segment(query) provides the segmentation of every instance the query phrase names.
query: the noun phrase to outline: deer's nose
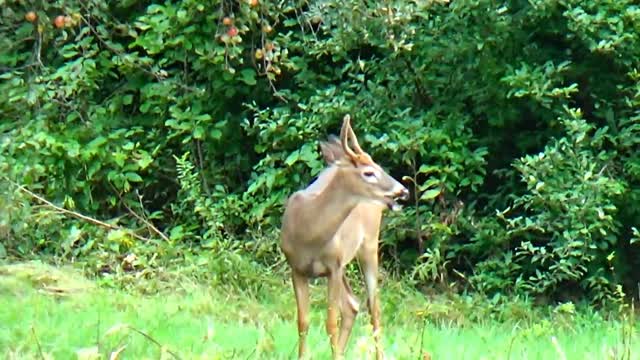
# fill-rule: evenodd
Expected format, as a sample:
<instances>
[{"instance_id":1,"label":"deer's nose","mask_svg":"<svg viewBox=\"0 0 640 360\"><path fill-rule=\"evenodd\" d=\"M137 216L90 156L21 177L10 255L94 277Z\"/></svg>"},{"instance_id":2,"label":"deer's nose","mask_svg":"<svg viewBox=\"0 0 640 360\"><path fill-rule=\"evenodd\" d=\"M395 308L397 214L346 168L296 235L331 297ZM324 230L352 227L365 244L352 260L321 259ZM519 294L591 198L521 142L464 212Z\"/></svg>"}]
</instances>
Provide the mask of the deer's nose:
<instances>
[{"instance_id":1,"label":"deer's nose","mask_svg":"<svg viewBox=\"0 0 640 360\"><path fill-rule=\"evenodd\" d=\"M405 201L409 199L409 196L410 194L408 189L404 187L402 187L396 194L396 198L400 199Z\"/></svg>"}]
</instances>

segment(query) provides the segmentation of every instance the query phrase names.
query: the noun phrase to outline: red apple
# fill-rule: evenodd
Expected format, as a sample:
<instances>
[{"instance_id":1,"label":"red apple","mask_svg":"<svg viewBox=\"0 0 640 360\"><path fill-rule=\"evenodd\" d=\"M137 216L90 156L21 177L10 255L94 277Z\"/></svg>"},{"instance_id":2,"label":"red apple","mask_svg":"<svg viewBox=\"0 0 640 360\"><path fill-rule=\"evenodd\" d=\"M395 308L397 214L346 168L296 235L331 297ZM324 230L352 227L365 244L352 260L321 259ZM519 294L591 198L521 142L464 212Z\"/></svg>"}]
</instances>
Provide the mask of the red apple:
<instances>
[{"instance_id":1,"label":"red apple","mask_svg":"<svg viewBox=\"0 0 640 360\"><path fill-rule=\"evenodd\" d=\"M227 35L231 37L238 35L238 30L235 26L231 26L227 31Z\"/></svg>"},{"instance_id":2,"label":"red apple","mask_svg":"<svg viewBox=\"0 0 640 360\"><path fill-rule=\"evenodd\" d=\"M61 28L65 26L65 16L61 15L57 15L59 16L55 17L54 22L53 22L55 27L57 28Z\"/></svg>"}]
</instances>

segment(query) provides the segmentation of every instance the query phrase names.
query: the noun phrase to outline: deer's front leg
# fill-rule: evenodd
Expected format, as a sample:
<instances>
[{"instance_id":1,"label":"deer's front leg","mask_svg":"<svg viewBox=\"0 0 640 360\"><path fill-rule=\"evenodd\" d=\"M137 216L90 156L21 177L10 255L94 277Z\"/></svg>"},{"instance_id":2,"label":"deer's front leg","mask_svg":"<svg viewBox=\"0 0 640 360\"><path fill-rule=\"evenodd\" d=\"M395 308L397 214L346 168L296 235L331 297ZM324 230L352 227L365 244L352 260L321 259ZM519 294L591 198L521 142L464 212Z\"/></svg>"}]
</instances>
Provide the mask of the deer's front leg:
<instances>
[{"instance_id":1,"label":"deer's front leg","mask_svg":"<svg viewBox=\"0 0 640 360\"><path fill-rule=\"evenodd\" d=\"M366 286L368 308L370 313L376 350L376 360L383 360L384 355L381 343L381 336L380 313L377 290L378 260L377 247L374 251L370 251L361 255L360 258Z\"/></svg>"},{"instance_id":2,"label":"deer's front leg","mask_svg":"<svg viewBox=\"0 0 640 360\"><path fill-rule=\"evenodd\" d=\"M295 272L295 270L292 270L292 279L297 305L298 327L298 358L302 359L306 353L306 340L309 324L309 279L306 277Z\"/></svg>"},{"instance_id":3,"label":"deer's front leg","mask_svg":"<svg viewBox=\"0 0 640 360\"><path fill-rule=\"evenodd\" d=\"M340 304L342 289L342 271L332 271L328 277L328 304L326 324L326 330L329 336L332 350L333 359L337 359L341 358L341 350L338 343L338 313L340 309Z\"/></svg>"}]
</instances>

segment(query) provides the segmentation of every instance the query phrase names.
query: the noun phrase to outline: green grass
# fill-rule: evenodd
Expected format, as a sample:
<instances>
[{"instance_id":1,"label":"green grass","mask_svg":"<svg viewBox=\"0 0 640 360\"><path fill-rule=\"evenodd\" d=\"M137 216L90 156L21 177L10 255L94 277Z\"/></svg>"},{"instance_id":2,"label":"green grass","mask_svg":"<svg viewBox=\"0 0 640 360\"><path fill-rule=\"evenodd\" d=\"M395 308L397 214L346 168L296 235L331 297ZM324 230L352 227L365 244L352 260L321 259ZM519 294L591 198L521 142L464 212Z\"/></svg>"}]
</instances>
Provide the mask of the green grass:
<instances>
[{"instance_id":1,"label":"green grass","mask_svg":"<svg viewBox=\"0 0 640 360\"><path fill-rule=\"evenodd\" d=\"M111 353L123 348L118 359L171 359L173 353L184 359L293 359L296 348L295 305L291 289L286 281L276 282L258 295L244 296L238 291L225 291L187 282L176 284L174 291L145 296L135 293L98 287L69 269L56 269L36 264L0 266L0 352L0 357L8 359L108 359ZM429 353L433 359L564 359L619 359L640 359L640 338L637 332L638 324L620 320L606 320L596 312L572 313L571 306L561 307L543 316L544 311L532 310L527 303L500 305L500 311L492 310L486 301L481 303L471 299L448 300L442 296L433 300L406 289L402 284L386 282L382 293L385 354L390 359L421 359L420 352ZM330 358L328 343L324 330L324 281L313 287L312 324L308 341L316 360ZM363 312L358 318L349 345L347 359L370 359L372 347L367 315ZM631 356L624 357L624 351L631 352Z\"/></svg>"}]
</instances>

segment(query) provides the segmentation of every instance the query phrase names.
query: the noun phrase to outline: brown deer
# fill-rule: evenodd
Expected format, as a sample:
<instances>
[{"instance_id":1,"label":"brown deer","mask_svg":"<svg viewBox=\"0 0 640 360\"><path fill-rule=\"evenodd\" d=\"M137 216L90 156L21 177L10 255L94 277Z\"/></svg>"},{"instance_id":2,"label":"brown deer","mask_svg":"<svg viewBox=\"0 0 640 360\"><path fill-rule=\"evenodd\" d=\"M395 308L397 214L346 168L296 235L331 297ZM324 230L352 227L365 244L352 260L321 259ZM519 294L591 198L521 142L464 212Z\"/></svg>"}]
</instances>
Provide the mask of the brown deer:
<instances>
[{"instance_id":1,"label":"brown deer","mask_svg":"<svg viewBox=\"0 0 640 360\"><path fill-rule=\"evenodd\" d=\"M387 206L376 203L360 202L351 212L338 230L335 236L341 238L343 242L360 242L360 246L356 256L364 277L367 296L367 304L373 329L376 351L376 359L381 360L383 356L381 341L380 314L377 292L378 258L378 245L382 215ZM321 147L324 160L329 166L338 161L348 161L340 142L335 136L331 136L327 142L321 142ZM345 324L352 324L356 314L355 312L342 317L341 335L340 342L344 349L352 325ZM350 131L356 152L362 152L355 135ZM345 286L350 295L353 295L345 277ZM402 208L397 204L393 204L392 209L397 211ZM348 237L356 237L350 241Z\"/></svg>"},{"instance_id":2,"label":"brown deer","mask_svg":"<svg viewBox=\"0 0 640 360\"><path fill-rule=\"evenodd\" d=\"M409 192L404 186L390 176L361 149L350 124L350 118L348 114L344 119L340 134L340 142L334 139L321 143L323 155L329 166L321 172L316 181L305 189L294 193L287 202L282 220L281 247L292 270L292 279L298 314L298 357L303 358L306 353L306 339L309 323L309 279L317 277L328 277L328 305L326 327L330 340L333 358L341 358L351 331L359 306L345 276L345 267L356 255L363 266L376 345L377 359L382 358L382 350L379 343L379 313L376 294L378 261L377 242L382 211L386 207L398 211L397 199L408 199ZM341 318L340 332L338 332L338 310ZM349 146L349 137L353 138L354 150Z\"/></svg>"}]
</instances>

